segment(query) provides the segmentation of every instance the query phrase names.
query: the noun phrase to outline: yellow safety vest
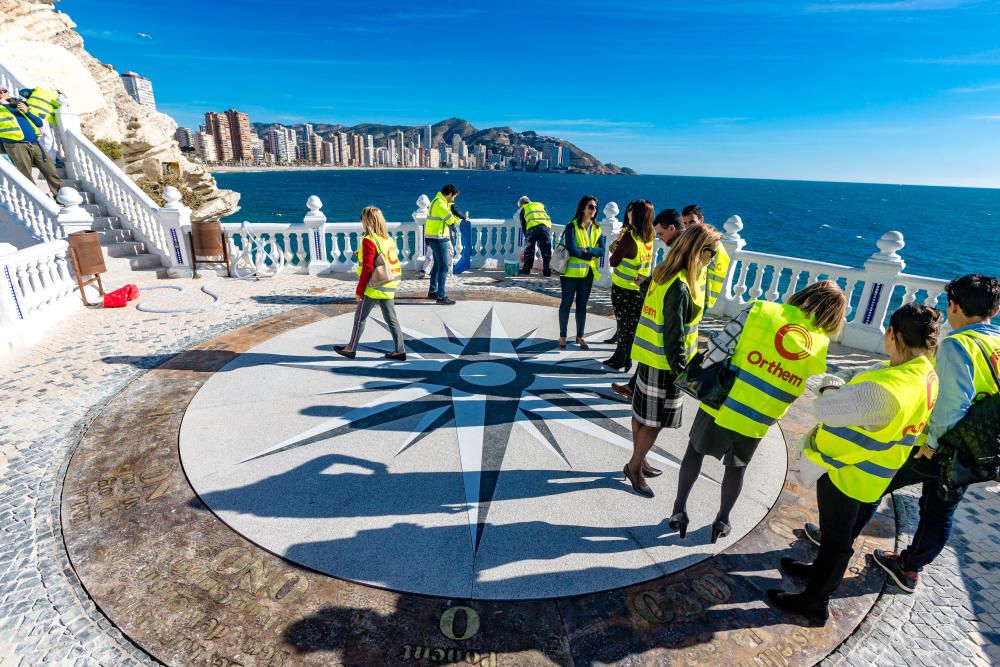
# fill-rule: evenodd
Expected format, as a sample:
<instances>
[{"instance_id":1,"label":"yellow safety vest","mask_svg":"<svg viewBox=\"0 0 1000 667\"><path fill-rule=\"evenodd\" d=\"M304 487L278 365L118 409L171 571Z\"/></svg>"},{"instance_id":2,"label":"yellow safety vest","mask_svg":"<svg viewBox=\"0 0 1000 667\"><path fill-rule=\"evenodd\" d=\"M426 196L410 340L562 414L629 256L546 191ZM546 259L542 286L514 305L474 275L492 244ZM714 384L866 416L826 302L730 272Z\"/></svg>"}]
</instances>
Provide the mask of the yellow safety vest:
<instances>
[{"instance_id":1,"label":"yellow safety vest","mask_svg":"<svg viewBox=\"0 0 1000 667\"><path fill-rule=\"evenodd\" d=\"M767 433L769 427L783 417L790 406L804 391L806 378L825 371L829 337L798 307L764 301L755 301L748 315L733 354L731 366L737 373L733 387L722 406L717 410L703 404L699 407L712 416L718 425L748 437L761 438Z\"/></svg>"},{"instance_id":2,"label":"yellow safety vest","mask_svg":"<svg viewBox=\"0 0 1000 667\"><path fill-rule=\"evenodd\" d=\"M523 211L525 222L525 231L529 230L536 226L541 225L551 228L551 218L547 213L543 204L539 202L528 202L523 207Z\"/></svg>"},{"instance_id":3,"label":"yellow safety vest","mask_svg":"<svg viewBox=\"0 0 1000 667\"><path fill-rule=\"evenodd\" d=\"M709 309L713 308L717 300L718 296L722 293L729 270L730 262L730 257L721 242L717 245L717 253L713 261L707 270L708 280L707 286L706 305Z\"/></svg>"},{"instance_id":4,"label":"yellow safety vest","mask_svg":"<svg viewBox=\"0 0 1000 667\"><path fill-rule=\"evenodd\" d=\"M627 290L637 291L639 287L637 279L648 277L651 272L654 245L653 241L646 243L632 231L629 232L637 248L636 254L629 258L622 258L618 265L613 269L612 280L613 284Z\"/></svg>"},{"instance_id":5,"label":"yellow safety vest","mask_svg":"<svg viewBox=\"0 0 1000 667\"><path fill-rule=\"evenodd\" d=\"M384 257L388 267L390 275L397 279L375 288L369 284L364 291L365 296L375 299L393 299L400 282L399 278L402 273L401 265L398 256L397 244L393 238L382 238L371 235L364 235L358 251L358 266L356 270L360 276L363 260L363 239L369 239L375 244L378 253Z\"/></svg>"},{"instance_id":6,"label":"yellow safety vest","mask_svg":"<svg viewBox=\"0 0 1000 667\"><path fill-rule=\"evenodd\" d=\"M24 135L16 115L6 107L0 106L0 138L9 141L20 141L24 139Z\"/></svg>"},{"instance_id":7,"label":"yellow safety vest","mask_svg":"<svg viewBox=\"0 0 1000 667\"><path fill-rule=\"evenodd\" d=\"M965 331L958 333L953 333L948 335L963 348L969 357L973 368L973 384L974 393L973 403L989 395L996 393L998 390L981 348L977 345L976 340L980 341L990 356L995 369L1000 369L1000 338L973 331Z\"/></svg>"},{"instance_id":8,"label":"yellow safety vest","mask_svg":"<svg viewBox=\"0 0 1000 667\"><path fill-rule=\"evenodd\" d=\"M663 312L664 294L677 279L687 284L686 270L681 270L663 284L652 282L646 295L630 355L636 362L667 371L671 370L665 354L664 337L665 316ZM698 327L704 312L704 292L700 290L692 296L695 307L692 319L685 323L685 334L684 338L685 358L689 361L695 354L697 350Z\"/></svg>"},{"instance_id":9,"label":"yellow safety vest","mask_svg":"<svg viewBox=\"0 0 1000 667\"><path fill-rule=\"evenodd\" d=\"M52 90L41 88L35 88L26 101L29 112L43 119L51 125L55 126L55 111L62 105L58 100L58 93ZM39 131L36 127L36 132Z\"/></svg>"},{"instance_id":10,"label":"yellow safety vest","mask_svg":"<svg viewBox=\"0 0 1000 667\"><path fill-rule=\"evenodd\" d=\"M577 248L584 252L597 247L601 237L601 230L597 222L591 222L589 233L579 226L575 218L571 222ZM564 276L571 278L585 278L592 270L595 281L601 277L598 268L599 257L586 260L570 256Z\"/></svg>"},{"instance_id":11,"label":"yellow safety vest","mask_svg":"<svg viewBox=\"0 0 1000 667\"><path fill-rule=\"evenodd\" d=\"M442 239L449 238L448 227L455 225L459 222L459 218L452 213L449 202L446 200L443 194L439 192L432 201L430 206L425 224L424 236L428 239Z\"/></svg>"},{"instance_id":12,"label":"yellow safety vest","mask_svg":"<svg viewBox=\"0 0 1000 667\"><path fill-rule=\"evenodd\" d=\"M829 469L828 476L837 488L850 498L866 503L875 502L882 496L896 473L908 458L911 450L924 430L938 393L938 380L932 363L925 355L896 366L890 366L885 361L879 369L861 373L853 378L848 385L869 381L878 384L893 394L899 403L899 411L888 425L878 431L869 431L859 426L835 427L820 425L814 437L814 447L806 447L804 453L815 463Z\"/></svg>"}]
</instances>

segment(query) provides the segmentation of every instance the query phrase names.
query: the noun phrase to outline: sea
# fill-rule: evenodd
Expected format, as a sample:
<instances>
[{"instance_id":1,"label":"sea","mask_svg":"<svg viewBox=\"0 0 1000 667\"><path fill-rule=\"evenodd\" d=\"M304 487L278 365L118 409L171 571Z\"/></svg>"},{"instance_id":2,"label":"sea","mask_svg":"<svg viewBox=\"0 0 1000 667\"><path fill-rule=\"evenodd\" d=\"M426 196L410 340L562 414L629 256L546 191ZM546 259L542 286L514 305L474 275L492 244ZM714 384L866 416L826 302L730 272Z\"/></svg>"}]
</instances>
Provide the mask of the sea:
<instances>
[{"instance_id":1,"label":"sea","mask_svg":"<svg viewBox=\"0 0 1000 667\"><path fill-rule=\"evenodd\" d=\"M733 213L741 216L746 249L860 267L877 249L876 242L885 231L901 231L907 244L900 252L906 263L905 273L947 279L968 273L1000 274L1000 189L651 175L629 176L603 176L459 170L324 170L222 172L214 174L219 186L241 192L241 210L225 220L232 222L299 222L307 211L306 199L318 194L329 222L356 222L364 206L378 205L390 221L410 220L420 193L432 197L445 183L453 183L461 190L457 203L474 218L505 218L513 215L522 194L545 204L554 222L568 222L580 197L591 194L599 200L601 211L609 200L617 203L622 215L628 201L643 198L652 201L657 211L697 203L702 207L707 222L718 227Z\"/></svg>"}]
</instances>

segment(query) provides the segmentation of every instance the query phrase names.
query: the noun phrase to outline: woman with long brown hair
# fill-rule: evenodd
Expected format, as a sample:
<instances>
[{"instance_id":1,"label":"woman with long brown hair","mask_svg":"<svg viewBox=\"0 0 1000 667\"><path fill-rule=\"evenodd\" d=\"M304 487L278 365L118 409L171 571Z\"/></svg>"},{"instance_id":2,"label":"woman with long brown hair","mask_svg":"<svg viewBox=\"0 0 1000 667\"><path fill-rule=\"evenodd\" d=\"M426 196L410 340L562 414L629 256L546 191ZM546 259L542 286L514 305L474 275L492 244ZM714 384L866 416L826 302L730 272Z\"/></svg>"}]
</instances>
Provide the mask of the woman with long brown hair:
<instances>
[{"instance_id":1,"label":"woman with long brown hair","mask_svg":"<svg viewBox=\"0 0 1000 667\"><path fill-rule=\"evenodd\" d=\"M637 493L649 497L655 495L643 478L661 474L644 459L662 428L679 428L682 420L681 392L673 383L696 352L698 329L704 310L705 296L705 269L715 256L722 235L714 227L707 225L693 225L678 237L666 259L653 270L630 355L639 364L632 406L633 455L622 471Z\"/></svg>"},{"instance_id":2,"label":"woman with long brown hair","mask_svg":"<svg viewBox=\"0 0 1000 667\"><path fill-rule=\"evenodd\" d=\"M644 298L640 285L651 275L653 258L655 233L653 228L654 212L653 204L645 200L637 200L631 204L627 215L626 226L609 261L612 271L612 303L617 321L617 340L614 354L602 363L619 371L628 372L632 366L630 353Z\"/></svg>"},{"instance_id":3,"label":"woman with long brown hair","mask_svg":"<svg viewBox=\"0 0 1000 667\"><path fill-rule=\"evenodd\" d=\"M563 233L564 244L569 254L569 259L565 273L560 277L561 301L559 308L559 349L565 349L570 309L575 305L576 311L576 342L582 350L590 349L585 339L586 308L594 281L600 277L598 268L599 260L605 255L604 240L596 220L599 200L590 195L585 195L578 203L574 217L567 225Z\"/></svg>"},{"instance_id":4,"label":"woman with long brown hair","mask_svg":"<svg viewBox=\"0 0 1000 667\"><path fill-rule=\"evenodd\" d=\"M725 466L719 509L711 530L712 543L730 533L730 513L740 494L746 469L761 439L805 389L805 379L825 372L828 340L842 328L847 305L844 293L834 281L824 280L810 285L792 295L785 304L756 300L709 340L708 351L702 365L706 368L731 358L730 366L738 375L723 405L717 409L701 404L690 432L688 446L680 467L677 492L669 524L683 539L689 522L686 507L690 492L700 473L704 456L709 455L722 460Z\"/></svg>"}]
</instances>

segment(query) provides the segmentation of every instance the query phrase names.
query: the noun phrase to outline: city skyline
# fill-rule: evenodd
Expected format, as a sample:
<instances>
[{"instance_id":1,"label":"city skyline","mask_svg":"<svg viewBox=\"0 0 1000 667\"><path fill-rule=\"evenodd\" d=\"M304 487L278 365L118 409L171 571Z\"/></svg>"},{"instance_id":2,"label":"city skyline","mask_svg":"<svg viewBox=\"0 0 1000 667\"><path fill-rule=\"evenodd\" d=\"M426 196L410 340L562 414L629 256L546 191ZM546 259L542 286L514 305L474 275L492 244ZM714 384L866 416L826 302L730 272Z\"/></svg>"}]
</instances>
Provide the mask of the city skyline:
<instances>
[{"instance_id":1,"label":"city skyline","mask_svg":"<svg viewBox=\"0 0 1000 667\"><path fill-rule=\"evenodd\" d=\"M607 162L630 166L643 173L982 186L1000 187L1000 55L990 28L1000 16L997 4L968 0L893 0L857 2L724 1L710 4L637 2L624 11L605 3L530 5L519 0L496 7L475 4L435 10L391 1L339 8L336 16L310 12L309 28L324 38L304 39L301 32L262 24L257 12L231 12L223 26L181 20L193 3L181 0L166 17L152 7L133 7L119 0L86 3L68 0L61 7L83 26L102 26L82 31L88 50L119 69L139 71L156 83L159 108L192 129L202 109L236 107L260 120L284 123L324 122L354 125L364 121L411 125L459 115L477 126L506 126L560 137ZM544 35L546 25L578 26L587 31L583 51ZM455 48L430 52L413 38L436 27L455 37ZM539 35L526 46L518 46L520 33ZM151 39L136 40L137 31L149 32Z\"/></svg>"}]
</instances>

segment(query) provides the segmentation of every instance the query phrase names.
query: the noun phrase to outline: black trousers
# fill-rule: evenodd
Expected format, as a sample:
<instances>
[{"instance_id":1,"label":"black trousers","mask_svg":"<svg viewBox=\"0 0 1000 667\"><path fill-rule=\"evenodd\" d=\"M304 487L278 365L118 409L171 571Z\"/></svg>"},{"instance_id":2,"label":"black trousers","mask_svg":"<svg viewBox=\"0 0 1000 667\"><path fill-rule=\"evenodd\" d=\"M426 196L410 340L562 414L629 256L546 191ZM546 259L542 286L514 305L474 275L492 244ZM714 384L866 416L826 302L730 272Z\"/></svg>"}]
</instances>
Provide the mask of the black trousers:
<instances>
[{"instance_id":1,"label":"black trousers","mask_svg":"<svg viewBox=\"0 0 1000 667\"><path fill-rule=\"evenodd\" d=\"M617 338L615 351L611 358L614 366L631 365L631 350L638 323L640 318L645 295L640 290L628 290L613 284L612 289L612 303L617 323Z\"/></svg>"},{"instance_id":2,"label":"black trousers","mask_svg":"<svg viewBox=\"0 0 1000 667\"><path fill-rule=\"evenodd\" d=\"M817 482L817 500L822 538L818 556L814 562L811 575L803 594L818 603L825 603L841 583L854 553L853 542L873 513L877 503L865 503L849 497L836 487L825 473Z\"/></svg>"},{"instance_id":3,"label":"black trousers","mask_svg":"<svg viewBox=\"0 0 1000 667\"><path fill-rule=\"evenodd\" d=\"M526 231L525 234L526 244L524 250L524 261L523 272L527 273L531 271L533 265L536 246L538 246L542 257L544 272L549 270L552 251L551 236L551 229L543 225L538 225Z\"/></svg>"}]
</instances>

